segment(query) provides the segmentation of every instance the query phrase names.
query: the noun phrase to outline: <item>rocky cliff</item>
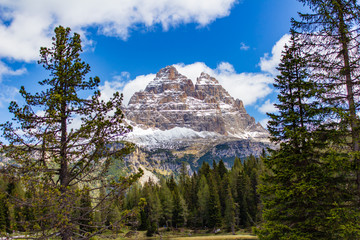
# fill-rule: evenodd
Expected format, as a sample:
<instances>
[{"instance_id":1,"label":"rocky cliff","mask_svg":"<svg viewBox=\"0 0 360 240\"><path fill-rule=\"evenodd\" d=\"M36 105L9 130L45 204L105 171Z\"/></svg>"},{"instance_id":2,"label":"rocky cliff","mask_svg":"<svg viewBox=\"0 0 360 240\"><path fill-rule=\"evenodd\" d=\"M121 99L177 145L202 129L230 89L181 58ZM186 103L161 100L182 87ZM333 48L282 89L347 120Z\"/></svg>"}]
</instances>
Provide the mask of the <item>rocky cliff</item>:
<instances>
[{"instance_id":1,"label":"rocky cliff","mask_svg":"<svg viewBox=\"0 0 360 240\"><path fill-rule=\"evenodd\" d=\"M149 83L145 90L134 94L130 100L128 106L125 110L127 119L144 128L154 128L162 130L169 130L176 127L192 129L197 132L212 132L227 136L231 136L239 138L248 138L250 133L254 137L264 137L267 133L260 124L256 123L254 118L248 115L241 100L232 98L229 94L219 83L216 79L203 72L198 78L195 85L191 80L180 74L173 66L169 66L160 70L153 81Z\"/></svg>"},{"instance_id":2,"label":"rocky cliff","mask_svg":"<svg viewBox=\"0 0 360 240\"><path fill-rule=\"evenodd\" d=\"M235 156L243 158L251 154L259 156L264 148L271 146L268 139L268 132L247 113L241 100L233 98L219 83L216 79L202 72L194 84L192 80L182 75L171 65L160 70L153 81L148 84L144 90L136 93L131 97L128 106L123 109L127 120L134 128L133 132L127 136L126 140L136 143L138 147L137 151L127 159L127 165L136 168L140 167L162 174L169 174L179 169L183 161L188 162L194 171L204 161L209 161L221 159L227 160L229 168Z\"/></svg>"}]
</instances>

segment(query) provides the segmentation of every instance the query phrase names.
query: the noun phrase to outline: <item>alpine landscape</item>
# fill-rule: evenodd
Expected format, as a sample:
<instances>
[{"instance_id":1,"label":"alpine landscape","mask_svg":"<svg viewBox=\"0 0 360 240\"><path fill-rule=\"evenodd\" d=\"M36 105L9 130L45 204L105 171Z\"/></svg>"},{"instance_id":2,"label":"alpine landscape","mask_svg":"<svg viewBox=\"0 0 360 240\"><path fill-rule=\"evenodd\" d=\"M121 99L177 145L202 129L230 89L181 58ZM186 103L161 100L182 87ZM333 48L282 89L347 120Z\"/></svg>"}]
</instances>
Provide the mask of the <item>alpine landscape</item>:
<instances>
[{"instance_id":1,"label":"alpine landscape","mask_svg":"<svg viewBox=\"0 0 360 240\"><path fill-rule=\"evenodd\" d=\"M360 0L64 0L60 1L38 0L0 0L0 239L77 240L167 239L172 240L360 240Z\"/></svg>"},{"instance_id":2,"label":"alpine landscape","mask_svg":"<svg viewBox=\"0 0 360 240\"><path fill-rule=\"evenodd\" d=\"M201 73L195 82L178 72L174 66L167 66L159 71L154 79L146 86L145 90L135 93L131 98L127 106L123 109L125 114L126 122L133 126L133 131L124 139L136 144L136 151L125 159L126 166L133 171L142 168L145 173L141 181L146 181L150 176L156 180L156 174L168 176L172 174L178 174L183 162L188 164L189 172L195 172L204 161L212 164L213 160L223 160L228 168L232 167L235 157L243 159L251 155L258 157L269 147L273 147L269 139L269 133L247 113L241 100L232 98L216 79L205 73Z\"/></svg>"}]
</instances>

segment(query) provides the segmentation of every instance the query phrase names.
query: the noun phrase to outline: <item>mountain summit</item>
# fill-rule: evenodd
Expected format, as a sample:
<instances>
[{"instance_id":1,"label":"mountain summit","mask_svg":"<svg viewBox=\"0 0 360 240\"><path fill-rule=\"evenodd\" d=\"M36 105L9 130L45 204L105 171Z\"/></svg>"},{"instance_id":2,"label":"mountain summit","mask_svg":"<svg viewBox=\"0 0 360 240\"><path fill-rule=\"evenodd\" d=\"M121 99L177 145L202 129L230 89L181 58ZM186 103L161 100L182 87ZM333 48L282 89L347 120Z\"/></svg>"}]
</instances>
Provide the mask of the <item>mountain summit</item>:
<instances>
[{"instance_id":1,"label":"mountain summit","mask_svg":"<svg viewBox=\"0 0 360 240\"><path fill-rule=\"evenodd\" d=\"M228 167L232 167L235 157L243 158L251 155L259 156L267 147L271 147L268 136L268 132L247 113L241 100L233 98L219 83L216 79L205 73L201 73L195 84L187 77L180 74L174 66L167 66L159 71L156 76L146 87L144 91L136 92L131 98L128 105L124 110L126 120L135 130L127 135L125 140L135 143L137 147L136 151L126 158L125 165L132 171L142 167L145 173L142 181L146 181L150 177L154 180L157 174L168 175L178 172L183 162L187 162L190 170L195 171L204 162L212 163L212 161L222 159Z\"/></svg>"},{"instance_id":2,"label":"mountain summit","mask_svg":"<svg viewBox=\"0 0 360 240\"><path fill-rule=\"evenodd\" d=\"M201 73L195 84L190 79L185 76L180 74L174 66L167 66L159 71L156 75L155 79L148 84L144 91L136 92L131 98L125 112L126 118L138 126L144 129L153 128L151 129L168 130L176 128L184 128L191 129L197 132L210 132L225 136L243 139L250 138L263 138L267 136L267 131L258 123L256 123L254 118L248 115L241 100L232 98L229 94L219 83L216 79L205 73Z\"/></svg>"}]
</instances>

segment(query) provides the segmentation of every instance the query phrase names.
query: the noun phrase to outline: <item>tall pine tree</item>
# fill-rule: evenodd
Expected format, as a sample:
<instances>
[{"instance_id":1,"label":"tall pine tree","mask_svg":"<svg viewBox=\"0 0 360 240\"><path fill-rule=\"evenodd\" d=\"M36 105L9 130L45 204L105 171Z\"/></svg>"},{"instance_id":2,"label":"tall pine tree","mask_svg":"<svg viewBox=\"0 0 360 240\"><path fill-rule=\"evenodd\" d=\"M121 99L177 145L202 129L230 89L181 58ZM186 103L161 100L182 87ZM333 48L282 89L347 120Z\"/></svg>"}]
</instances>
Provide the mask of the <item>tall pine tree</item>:
<instances>
[{"instance_id":1,"label":"tall pine tree","mask_svg":"<svg viewBox=\"0 0 360 240\"><path fill-rule=\"evenodd\" d=\"M14 116L13 121L1 125L2 135L9 143L2 145L5 156L13 161L7 167L8 173L23 179L26 189L38 189L33 194L30 202L22 203L23 205L35 207L41 212L46 205L47 215L39 215L36 219L41 227L38 231L44 239L58 234L66 240L74 237L77 233L77 227L81 217L74 213L76 211L74 201L77 197L76 187L84 183L91 183L91 191L98 191L97 185L105 176L108 168L114 158L120 158L131 150L132 145L119 143L120 137L129 132L129 128L122 124L123 115L121 111L121 95L117 92L113 98L106 102L101 99L100 91L96 90L100 81L99 77L84 79L90 70L90 66L81 60L80 53L82 52L80 34L70 35L70 29L59 26L55 30L52 47L43 47L40 51L41 58L39 62L49 73L49 78L38 83L45 89L32 95L21 86L20 93L26 102L22 108L15 102L11 102L9 110ZM108 182L112 186L106 189L111 192L103 197L107 199L121 195L127 187L135 178L114 179ZM81 96L81 91L91 91L95 93L89 98ZM104 199L98 199L94 206L99 206L100 202L105 203ZM82 124L76 127L73 123L78 121ZM75 236L79 238L84 236Z\"/></svg>"},{"instance_id":2,"label":"tall pine tree","mask_svg":"<svg viewBox=\"0 0 360 240\"><path fill-rule=\"evenodd\" d=\"M264 223L261 229L256 231L261 239L340 239L334 233L334 227L331 223L332 212L338 210L339 205L344 204L346 195L338 187L342 183L344 171L339 171L337 163L341 156L327 150L329 142L322 139L322 121L325 109L320 107L320 103L316 98L317 94L321 91L316 83L309 76L306 59L296 34L293 31L290 46L286 46L278 69L281 73L275 80L274 86L279 90L277 109L278 107L279 113L269 115L271 119L268 126L273 142L280 144L280 149L271 151L271 156L264 159L264 163L271 170L262 177L264 182L260 188L264 207L263 215Z\"/></svg>"},{"instance_id":3,"label":"tall pine tree","mask_svg":"<svg viewBox=\"0 0 360 240\"><path fill-rule=\"evenodd\" d=\"M353 161L353 167L348 176L349 183L354 187L354 204L360 208L360 141L359 108L360 90L359 92L360 68L360 7L357 0L298 0L310 8L313 12L305 14L300 14L300 21L293 20L293 25L299 33L311 56L308 60L310 64L312 72L312 78L326 90L324 93L318 96L322 101L324 105L332 110L327 117L327 130L332 132L331 138L341 148L345 148L349 154L349 158Z\"/></svg>"}]
</instances>

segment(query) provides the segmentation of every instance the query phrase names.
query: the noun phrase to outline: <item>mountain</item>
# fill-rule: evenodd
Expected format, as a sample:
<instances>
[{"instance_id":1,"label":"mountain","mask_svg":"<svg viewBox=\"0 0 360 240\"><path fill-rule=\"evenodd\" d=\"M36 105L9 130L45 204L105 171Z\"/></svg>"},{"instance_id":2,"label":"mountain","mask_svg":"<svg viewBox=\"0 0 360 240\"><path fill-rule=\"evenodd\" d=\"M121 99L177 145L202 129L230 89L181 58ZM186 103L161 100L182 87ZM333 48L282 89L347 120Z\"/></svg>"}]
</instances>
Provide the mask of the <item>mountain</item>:
<instances>
[{"instance_id":1,"label":"mountain","mask_svg":"<svg viewBox=\"0 0 360 240\"><path fill-rule=\"evenodd\" d=\"M241 100L233 98L219 83L216 79L205 73L201 73L194 84L189 78L180 74L174 66L167 66L157 73L155 79L148 84L144 91L136 92L131 98L128 105L123 109L128 123L133 126L134 131L127 136L125 140L136 143L139 148L126 161L127 165L137 168L142 166L152 172L163 174L168 174L178 170L184 160L188 162L191 169L196 170L202 162L223 159L230 167L236 155L237 157L245 157L251 154L257 156L261 154L264 148L271 147L268 137L268 132L247 113Z\"/></svg>"}]
</instances>

